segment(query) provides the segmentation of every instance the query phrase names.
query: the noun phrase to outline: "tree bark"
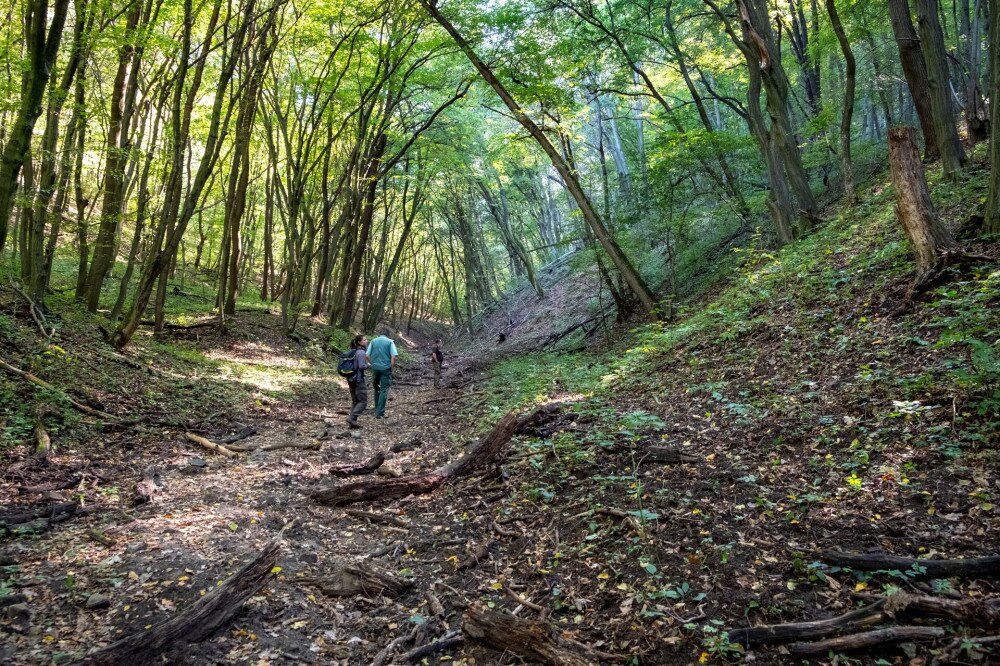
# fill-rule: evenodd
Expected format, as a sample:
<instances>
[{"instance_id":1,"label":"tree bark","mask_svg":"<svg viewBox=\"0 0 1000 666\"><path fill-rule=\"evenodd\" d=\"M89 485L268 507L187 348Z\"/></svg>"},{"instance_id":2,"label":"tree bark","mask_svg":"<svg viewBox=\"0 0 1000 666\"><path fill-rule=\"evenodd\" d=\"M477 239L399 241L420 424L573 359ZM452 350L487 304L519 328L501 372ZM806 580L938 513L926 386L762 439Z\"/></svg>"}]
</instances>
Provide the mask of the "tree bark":
<instances>
[{"instance_id":1,"label":"tree bark","mask_svg":"<svg viewBox=\"0 0 1000 666\"><path fill-rule=\"evenodd\" d=\"M948 254L960 250L949 229L940 218L931 200L923 166L919 159L915 128L907 126L892 128L889 133L889 155L892 180L896 195L896 214L910 239L916 264L916 275L911 292L922 287L934 277Z\"/></svg>"},{"instance_id":2,"label":"tree bark","mask_svg":"<svg viewBox=\"0 0 1000 666\"><path fill-rule=\"evenodd\" d=\"M840 126L840 135L842 172L846 201L848 205L855 205L857 201L854 182L851 154L851 128L855 99L856 75L856 63L855 58L838 13L835 0L825 0L831 23L843 53L846 67L846 75L843 107Z\"/></svg>"},{"instance_id":3,"label":"tree bark","mask_svg":"<svg viewBox=\"0 0 1000 666\"><path fill-rule=\"evenodd\" d=\"M989 37L990 69L991 73L990 94L991 103L990 108L992 131L989 144L991 161L990 186L985 228L988 233L1000 235L1000 2L994 0L989 3L990 20Z\"/></svg>"},{"instance_id":4,"label":"tree bark","mask_svg":"<svg viewBox=\"0 0 1000 666\"><path fill-rule=\"evenodd\" d=\"M913 25L908 0L888 0L889 16L900 57L901 65L919 121L924 140L924 157L928 160L937 159L940 155L938 136L930 101L926 66L918 37Z\"/></svg>"},{"instance_id":5,"label":"tree bark","mask_svg":"<svg viewBox=\"0 0 1000 666\"><path fill-rule=\"evenodd\" d=\"M22 74L20 104L9 133L7 142L0 153L0 252L5 247L10 217L17 188L17 179L30 148L33 129L37 118L41 115L45 89L56 60L70 0L55 0L50 22L48 14L48 0L30 0L26 3L24 34L28 62Z\"/></svg>"},{"instance_id":6,"label":"tree bark","mask_svg":"<svg viewBox=\"0 0 1000 666\"><path fill-rule=\"evenodd\" d=\"M964 164L965 156L958 132L954 105L952 99L946 48L942 29L938 14L938 0L914 0L917 17L917 25L926 69L930 103L944 174L948 177L954 177L960 172Z\"/></svg>"}]
</instances>

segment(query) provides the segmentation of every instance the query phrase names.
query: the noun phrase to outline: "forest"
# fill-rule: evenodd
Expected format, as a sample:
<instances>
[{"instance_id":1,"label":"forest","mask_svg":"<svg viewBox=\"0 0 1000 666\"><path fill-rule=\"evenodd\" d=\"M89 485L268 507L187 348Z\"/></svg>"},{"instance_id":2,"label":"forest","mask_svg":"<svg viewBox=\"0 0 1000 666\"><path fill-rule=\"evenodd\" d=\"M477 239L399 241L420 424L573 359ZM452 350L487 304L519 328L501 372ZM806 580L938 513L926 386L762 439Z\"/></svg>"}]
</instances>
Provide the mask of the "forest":
<instances>
[{"instance_id":1,"label":"forest","mask_svg":"<svg viewBox=\"0 0 1000 666\"><path fill-rule=\"evenodd\" d=\"M1000 0L0 0L0 500L0 661L7 663L678 664L715 663L988 664L1000 659L1000 474ZM353 411L366 375L339 372L345 350L380 334L394 339L400 358L358 422Z\"/></svg>"}]
</instances>

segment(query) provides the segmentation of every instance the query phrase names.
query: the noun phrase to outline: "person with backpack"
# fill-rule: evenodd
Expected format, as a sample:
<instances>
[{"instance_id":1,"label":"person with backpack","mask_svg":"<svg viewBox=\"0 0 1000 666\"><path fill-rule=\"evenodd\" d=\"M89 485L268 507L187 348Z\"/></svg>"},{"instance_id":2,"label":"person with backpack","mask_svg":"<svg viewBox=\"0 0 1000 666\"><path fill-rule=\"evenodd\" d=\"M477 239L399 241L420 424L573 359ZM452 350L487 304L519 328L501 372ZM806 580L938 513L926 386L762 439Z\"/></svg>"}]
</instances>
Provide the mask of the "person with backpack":
<instances>
[{"instance_id":1,"label":"person with backpack","mask_svg":"<svg viewBox=\"0 0 1000 666\"><path fill-rule=\"evenodd\" d=\"M395 343L389 336L391 329L382 329L379 336L371 340L368 346L367 353L368 360L372 369L374 399L375 407L375 419L385 418L385 412L389 391L392 381L392 374L398 355Z\"/></svg>"},{"instance_id":2,"label":"person with backpack","mask_svg":"<svg viewBox=\"0 0 1000 666\"><path fill-rule=\"evenodd\" d=\"M431 354L431 360L433 369L434 383L434 388L440 388L443 359L443 353L441 349L442 341L441 339L436 339Z\"/></svg>"},{"instance_id":3,"label":"person with backpack","mask_svg":"<svg viewBox=\"0 0 1000 666\"><path fill-rule=\"evenodd\" d=\"M368 394L364 371L370 367L366 350L367 341L364 335L358 335L351 341L351 349L341 354L338 364L338 373L346 379L349 386L352 402L352 407L346 423L352 428L360 428L357 418L367 409Z\"/></svg>"}]
</instances>

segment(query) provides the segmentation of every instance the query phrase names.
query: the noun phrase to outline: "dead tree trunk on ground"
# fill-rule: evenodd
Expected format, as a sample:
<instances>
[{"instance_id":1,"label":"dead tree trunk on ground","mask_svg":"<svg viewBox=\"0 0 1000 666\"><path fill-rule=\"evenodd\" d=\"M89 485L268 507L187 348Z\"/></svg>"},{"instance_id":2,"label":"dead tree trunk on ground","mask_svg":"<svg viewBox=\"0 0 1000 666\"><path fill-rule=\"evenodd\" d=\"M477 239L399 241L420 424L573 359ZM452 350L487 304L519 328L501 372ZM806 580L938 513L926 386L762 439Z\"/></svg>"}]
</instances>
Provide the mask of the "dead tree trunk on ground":
<instances>
[{"instance_id":1,"label":"dead tree trunk on ground","mask_svg":"<svg viewBox=\"0 0 1000 666\"><path fill-rule=\"evenodd\" d=\"M276 575L274 571L283 535L279 534L276 538L269 542L260 553L221 585L172 618L155 625L148 630L125 638L84 658L75 666L111 666L130 663L145 663L153 661L156 653L179 641L198 642L209 637L229 621L239 612L246 601L264 587Z\"/></svg>"},{"instance_id":2,"label":"dead tree trunk on ground","mask_svg":"<svg viewBox=\"0 0 1000 666\"><path fill-rule=\"evenodd\" d=\"M365 481L329 488L320 489L312 493L312 498L321 503L335 506L376 499L390 499L415 494L424 494L433 491L452 478L467 475L494 459L514 435L535 422L539 417L558 412L557 406L548 406L519 417L511 412L504 416L483 440L464 456L427 474L383 480Z\"/></svg>"},{"instance_id":3,"label":"dead tree trunk on ground","mask_svg":"<svg viewBox=\"0 0 1000 666\"><path fill-rule=\"evenodd\" d=\"M958 253L960 249L950 230L940 218L931 199L923 167L918 154L915 128L907 126L892 128L889 133L889 154L892 179L896 195L896 213L912 244L916 267L916 276L908 297L931 282L951 255Z\"/></svg>"},{"instance_id":4,"label":"dead tree trunk on ground","mask_svg":"<svg viewBox=\"0 0 1000 666\"><path fill-rule=\"evenodd\" d=\"M470 606L461 620L464 634L471 639L502 651L511 652L525 658L551 666L594 666L599 662L598 655L584 655L580 647L561 638L548 622L521 619L507 613L488 611L476 606Z\"/></svg>"}]
</instances>

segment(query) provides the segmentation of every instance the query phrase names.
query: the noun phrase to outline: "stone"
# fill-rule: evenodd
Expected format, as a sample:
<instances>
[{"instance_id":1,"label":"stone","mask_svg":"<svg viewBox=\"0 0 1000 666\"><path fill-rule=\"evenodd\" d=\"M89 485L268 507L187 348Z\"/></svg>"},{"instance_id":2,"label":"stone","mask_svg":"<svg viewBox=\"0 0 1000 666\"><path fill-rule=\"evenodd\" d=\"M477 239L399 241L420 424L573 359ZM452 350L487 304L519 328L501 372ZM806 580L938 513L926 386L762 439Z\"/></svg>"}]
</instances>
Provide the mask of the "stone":
<instances>
[{"instance_id":1,"label":"stone","mask_svg":"<svg viewBox=\"0 0 1000 666\"><path fill-rule=\"evenodd\" d=\"M86 601L86 608L90 610L95 610L109 607L111 603L109 599L100 593L92 593Z\"/></svg>"}]
</instances>

